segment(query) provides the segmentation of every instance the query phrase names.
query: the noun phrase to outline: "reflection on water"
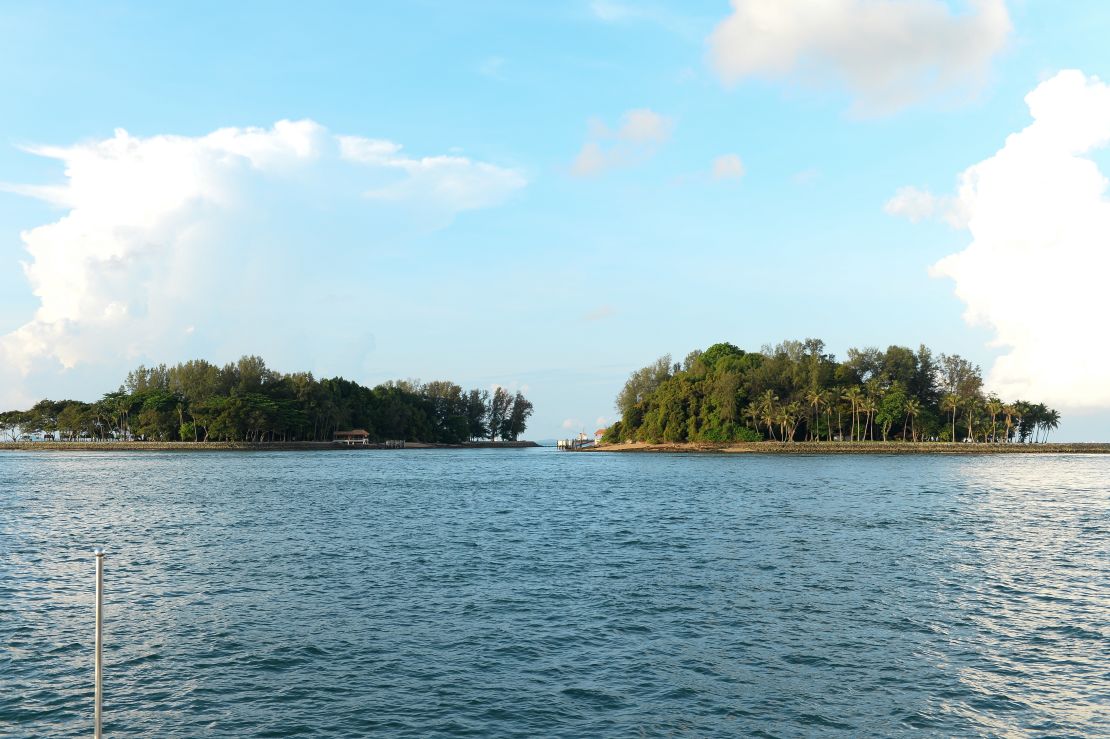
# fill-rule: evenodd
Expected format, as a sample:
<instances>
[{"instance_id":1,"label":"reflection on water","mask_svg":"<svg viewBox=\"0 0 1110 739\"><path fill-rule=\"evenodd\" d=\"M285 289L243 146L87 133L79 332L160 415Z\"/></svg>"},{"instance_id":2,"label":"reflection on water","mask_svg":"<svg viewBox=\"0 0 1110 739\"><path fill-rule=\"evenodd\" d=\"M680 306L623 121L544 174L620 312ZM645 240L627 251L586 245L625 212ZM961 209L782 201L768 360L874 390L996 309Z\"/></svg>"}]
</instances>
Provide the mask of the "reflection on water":
<instances>
[{"instance_id":1,"label":"reflection on water","mask_svg":"<svg viewBox=\"0 0 1110 739\"><path fill-rule=\"evenodd\" d=\"M1105 671L1101 678L1102 702L1088 700L1092 686L1075 677L1087 669L1095 677L1110 655L1110 570L1106 534L1110 529L1108 496L1098 464L1083 456L1043 458L1028 455L1011 464L970 465L962 472L966 485L977 493L979 503L973 511L980 523L976 537L965 546L983 580L978 587L968 589L958 603L969 624L968 637L977 642L979 660L960 668L961 679L987 706L996 705L1004 712L1026 710L1062 718L1074 726L1093 726L1110 711L1110 679ZM1039 685L1038 676L1047 667L1058 673L1051 684ZM1008 723L994 721L994 730L1005 731ZM1073 523L1061 531L1060 519ZM1037 731L1049 731L1052 726L1038 726ZM1089 500L1096 505L1076 505Z\"/></svg>"},{"instance_id":2,"label":"reflection on water","mask_svg":"<svg viewBox=\"0 0 1110 739\"><path fill-rule=\"evenodd\" d=\"M112 736L283 736L438 735L578 736L887 735L1110 735L1109 458L1081 456L931 457L768 457L559 455L548 450L410 451L394 453L3 454L0 465L0 736L85 736L91 721L92 547L107 547L105 730Z\"/></svg>"}]
</instances>

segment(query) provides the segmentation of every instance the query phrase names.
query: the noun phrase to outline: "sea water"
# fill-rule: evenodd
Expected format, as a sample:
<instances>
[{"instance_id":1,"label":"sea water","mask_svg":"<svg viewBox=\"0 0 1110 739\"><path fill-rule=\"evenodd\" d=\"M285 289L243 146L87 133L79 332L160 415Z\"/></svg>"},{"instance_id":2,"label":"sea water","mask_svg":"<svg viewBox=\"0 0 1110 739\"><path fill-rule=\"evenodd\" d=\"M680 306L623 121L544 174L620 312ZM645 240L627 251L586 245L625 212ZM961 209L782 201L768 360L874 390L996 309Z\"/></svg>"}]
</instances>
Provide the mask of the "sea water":
<instances>
[{"instance_id":1,"label":"sea water","mask_svg":"<svg viewBox=\"0 0 1110 739\"><path fill-rule=\"evenodd\" d=\"M578 454L535 449L227 453L0 453L0 736L87 737L92 721L94 547L105 547L104 728L109 737L449 736L560 737L691 736L1110 735L1110 456L835 456Z\"/></svg>"}]
</instances>

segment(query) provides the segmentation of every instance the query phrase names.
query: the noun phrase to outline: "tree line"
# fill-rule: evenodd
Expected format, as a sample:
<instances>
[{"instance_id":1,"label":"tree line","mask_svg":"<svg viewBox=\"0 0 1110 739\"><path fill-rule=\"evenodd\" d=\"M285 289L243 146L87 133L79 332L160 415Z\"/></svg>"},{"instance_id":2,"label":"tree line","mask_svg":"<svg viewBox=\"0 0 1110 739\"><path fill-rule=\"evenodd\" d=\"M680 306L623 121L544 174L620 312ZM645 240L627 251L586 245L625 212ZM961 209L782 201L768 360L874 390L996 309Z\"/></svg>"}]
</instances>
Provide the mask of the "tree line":
<instances>
[{"instance_id":1,"label":"tree line","mask_svg":"<svg viewBox=\"0 0 1110 739\"><path fill-rule=\"evenodd\" d=\"M916 351L906 347L849 349L846 360L838 362L819 339L808 339L765 346L758 352L747 352L727 342L690 353L682 363L673 363L669 354L631 374L615 401L621 419L606 431L604 442L761 441L912 441L1043 442L1059 425L1060 413L1042 404L1018 400L1007 402L984 391L981 368L956 354L935 354L922 344Z\"/></svg>"},{"instance_id":2,"label":"tree line","mask_svg":"<svg viewBox=\"0 0 1110 739\"><path fill-rule=\"evenodd\" d=\"M368 431L372 441L392 439L438 443L458 443L470 440L517 440L524 431L534 406L520 392L512 393L498 386L492 392L476 389L466 391L451 381L390 381L372 388L341 378L317 379L308 371L285 374L269 369L261 357L247 356L221 367L201 359L170 366L139 367L129 373L120 388L91 403L72 400L42 400L28 410L0 412L0 434L12 442L31 434L59 435L61 439L108 439L203 442L208 441L330 441L336 432L358 428Z\"/></svg>"}]
</instances>

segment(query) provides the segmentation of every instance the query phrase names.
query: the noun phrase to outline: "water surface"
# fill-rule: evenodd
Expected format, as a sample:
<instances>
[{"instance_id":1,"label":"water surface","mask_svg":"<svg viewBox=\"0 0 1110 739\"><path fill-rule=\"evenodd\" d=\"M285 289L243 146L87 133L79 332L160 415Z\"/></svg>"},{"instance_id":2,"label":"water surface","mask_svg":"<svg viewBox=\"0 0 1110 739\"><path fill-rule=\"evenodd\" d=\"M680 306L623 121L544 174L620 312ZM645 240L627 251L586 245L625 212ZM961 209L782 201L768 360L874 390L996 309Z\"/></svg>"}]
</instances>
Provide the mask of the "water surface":
<instances>
[{"instance_id":1,"label":"water surface","mask_svg":"<svg viewBox=\"0 0 1110 739\"><path fill-rule=\"evenodd\" d=\"M0 735L77 737L91 731L93 546L106 547L105 733L113 737L596 736L918 736L1110 736L1110 458L1090 456L744 456L559 454L549 449L306 453L3 453L0 462Z\"/></svg>"}]
</instances>

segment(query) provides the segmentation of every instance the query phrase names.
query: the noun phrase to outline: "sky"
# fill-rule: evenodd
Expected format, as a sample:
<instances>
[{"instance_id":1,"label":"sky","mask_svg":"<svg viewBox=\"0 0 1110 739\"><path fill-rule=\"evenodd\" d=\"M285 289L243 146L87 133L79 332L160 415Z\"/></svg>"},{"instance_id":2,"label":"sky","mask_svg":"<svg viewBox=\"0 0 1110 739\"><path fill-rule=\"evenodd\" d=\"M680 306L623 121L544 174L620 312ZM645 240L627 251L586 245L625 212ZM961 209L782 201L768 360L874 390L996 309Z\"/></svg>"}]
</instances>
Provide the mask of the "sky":
<instances>
[{"instance_id":1,"label":"sky","mask_svg":"<svg viewBox=\"0 0 1110 739\"><path fill-rule=\"evenodd\" d=\"M614 398L630 372L669 352L676 359L721 340L752 350L787 339L821 338L841 358L850 347L924 344L981 364L988 387L1005 397L1048 402L1064 415L1056 440L1110 440L1110 345L1103 340L1110 223L1106 174L1110 169L1110 6L1098 0L814 0L323 3L259 2L3 2L0 14L0 408L26 407L41 397L95 400L138 365L261 354L273 369L342 376L370 385L394 378L449 379L469 387L522 389L535 404L529 438L561 437L614 421Z\"/></svg>"}]
</instances>

